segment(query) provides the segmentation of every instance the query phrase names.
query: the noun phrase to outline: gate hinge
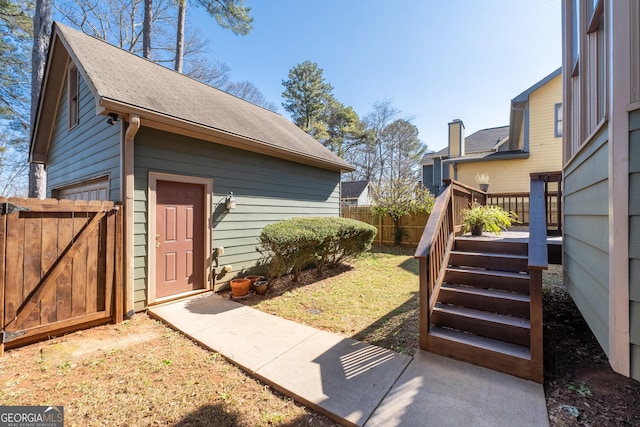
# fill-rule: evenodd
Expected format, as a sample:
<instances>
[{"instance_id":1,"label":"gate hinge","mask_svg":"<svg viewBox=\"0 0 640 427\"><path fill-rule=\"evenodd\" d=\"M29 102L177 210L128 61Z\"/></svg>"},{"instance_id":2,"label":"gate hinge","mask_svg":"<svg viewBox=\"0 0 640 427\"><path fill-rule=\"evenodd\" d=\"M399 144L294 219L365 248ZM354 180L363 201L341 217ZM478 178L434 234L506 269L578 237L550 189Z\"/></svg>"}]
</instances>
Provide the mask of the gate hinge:
<instances>
[{"instance_id":1,"label":"gate hinge","mask_svg":"<svg viewBox=\"0 0 640 427\"><path fill-rule=\"evenodd\" d=\"M15 205L11 203L6 202L0 204L0 215L4 215L13 213L15 212L28 211L29 209L25 207Z\"/></svg>"},{"instance_id":2,"label":"gate hinge","mask_svg":"<svg viewBox=\"0 0 640 427\"><path fill-rule=\"evenodd\" d=\"M21 331L4 331L0 332L0 337L2 344L6 343L27 333L28 332L23 330Z\"/></svg>"}]
</instances>

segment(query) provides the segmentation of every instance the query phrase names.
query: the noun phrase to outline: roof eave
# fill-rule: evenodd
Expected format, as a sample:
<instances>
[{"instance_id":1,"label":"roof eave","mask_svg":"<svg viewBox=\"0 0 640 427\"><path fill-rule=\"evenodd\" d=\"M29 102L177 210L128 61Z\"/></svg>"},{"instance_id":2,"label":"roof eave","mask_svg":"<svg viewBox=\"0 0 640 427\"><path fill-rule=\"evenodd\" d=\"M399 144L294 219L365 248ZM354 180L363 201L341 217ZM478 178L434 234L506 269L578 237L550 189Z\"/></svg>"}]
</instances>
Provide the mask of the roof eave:
<instances>
[{"instance_id":1,"label":"roof eave","mask_svg":"<svg viewBox=\"0 0 640 427\"><path fill-rule=\"evenodd\" d=\"M511 103L510 120L510 124L508 138L508 145L510 150L516 150L520 148L518 145L520 133L524 117L524 112L528 105L528 99L525 101L518 101L512 100Z\"/></svg>"},{"instance_id":2,"label":"roof eave","mask_svg":"<svg viewBox=\"0 0 640 427\"><path fill-rule=\"evenodd\" d=\"M562 67L560 67L551 73L543 78L511 100L510 126L509 137L509 147L512 151L522 148L516 144L520 144L519 137L520 131L525 109L528 108L529 99L531 94L558 76L562 74Z\"/></svg>"},{"instance_id":3,"label":"roof eave","mask_svg":"<svg viewBox=\"0 0 640 427\"><path fill-rule=\"evenodd\" d=\"M446 164L453 163L470 163L477 162L494 161L503 160L522 159L529 158L529 153L522 151L517 151L513 152L497 152L483 157L467 158L461 157L450 159L445 160L442 162Z\"/></svg>"},{"instance_id":4,"label":"roof eave","mask_svg":"<svg viewBox=\"0 0 640 427\"><path fill-rule=\"evenodd\" d=\"M41 86L37 103L36 114L30 136L29 147L29 161L36 163L46 163L48 148L54 126L54 119L57 114L58 105L64 80L66 76L65 70L70 57L64 48L64 46L57 33L55 24L53 24L52 31L52 37L47 57ZM58 54L59 51L63 51L67 54Z\"/></svg>"},{"instance_id":5,"label":"roof eave","mask_svg":"<svg viewBox=\"0 0 640 427\"><path fill-rule=\"evenodd\" d=\"M308 165L339 172L351 172L356 170L353 166L345 162L338 162L296 151L283 149L267 142L249 138L222 130L187 121L182 119L120 102L112 99L101 98L98 103L104 110L116 112L126 120L130 114L136 114L140 116L142 126L170 132L192 137L253 152L272 156Z\"/></svg>"}]
</instances>

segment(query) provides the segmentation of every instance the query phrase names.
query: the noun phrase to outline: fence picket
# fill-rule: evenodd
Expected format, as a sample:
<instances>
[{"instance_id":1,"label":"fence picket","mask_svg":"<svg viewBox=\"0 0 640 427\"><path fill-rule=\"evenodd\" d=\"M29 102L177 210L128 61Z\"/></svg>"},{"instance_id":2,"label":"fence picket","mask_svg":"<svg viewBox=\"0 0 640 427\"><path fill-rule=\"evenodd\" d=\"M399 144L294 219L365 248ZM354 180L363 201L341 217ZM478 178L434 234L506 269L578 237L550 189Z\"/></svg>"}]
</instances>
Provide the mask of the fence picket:
<instances>
[{"instance_id":1,"label":"fence picket","mask_svg":"<svg viewBox=\"0 0 640 427\"><path fill-rule=\"evenodd\" d=\"M0 258L0 331L4 330L5 320L5 312L4 308L5 304L5 267L6 257L2 256ZM0 256L5 254L6 244L6 215L0 215ZM0 339L0 357L4 355L4 340ZM0 206L7 203L7 199L2 197L0 200Z\"/></svg>"},{"instance_id":2,"label":"fence picket","mask_svg":"<svg viewBox=\"0 0 640 427\"><path fill-rule=\"evenodd\" d=\"M50 214L43 214L42 221L42 230L41 261L40 278L48 271L58 258L58 241L57 228L58 217ZM56 292L52 292L42 299L40 306L42 320L45 323L55 322L57 314L56 305Z\"/></svg>"},{"instance_id":3,"label":"fence picket","mask_svg":"<svg viewBox=\"0 0 640 427\"><path fill-rule=\"evenodd\" d=\"M122 320L122 307L114 307L115 303L122 304L122 279L116 276L121 273L121 235L122 209L115 209L112 202L81 202L27 199L0 199L0 205L10 203L22 209L9 212L6 208L0 212L0 296L1 356L6 345L13 347L53 335L111 321L118 322Z\"/></svg>"},{"instance_id":4,"label":"fence picket","mask_svg":"<svg viewBox=\"0 0 640 427\"><path fill-rule=\"evenodd\" d=\"M86 245L82 243L77 252L73 257L72 284L72 293L71 306L72 316L76 317L86 315L86 296L87 288L86 284L87 270L87 250ZM84 212L77 212L72 219L73 229L73 236L77 235L87 222L87 214Z\"/></svg>"},{"instance_id":5,"label":"fence picket","mask_svg":"<svg viewBox=\"0 0 640 427\"><path fill-rule=\"evenodd\" d=\"M343 207L341 211L341 216L347 218L358 220L375 226L378 231L373 243L383 245L393 245L395 242L395 226L392 219L387 216L377 216L373 215L370 207ZM404 232L401 242L402 245L416 246L418 245L429 216L428 214L417 214L415 215L402 217L399 221L399 226Z\"/></svg>"}]
</instances>

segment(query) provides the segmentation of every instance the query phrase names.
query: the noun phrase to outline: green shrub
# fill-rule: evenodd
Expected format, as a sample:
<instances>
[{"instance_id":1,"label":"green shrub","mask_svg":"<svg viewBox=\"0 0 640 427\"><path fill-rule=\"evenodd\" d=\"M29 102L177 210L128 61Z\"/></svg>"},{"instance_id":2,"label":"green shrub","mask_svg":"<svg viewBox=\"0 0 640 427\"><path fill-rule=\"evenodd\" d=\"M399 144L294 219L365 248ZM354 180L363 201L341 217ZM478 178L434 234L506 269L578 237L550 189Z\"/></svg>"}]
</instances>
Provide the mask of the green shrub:
<instances>
[{"instance_id":1,"label":"green shrub","mask_svg":"<svg viewBox=\"0 0 640 427\"><path fill-rule=\"evenodd\" d=\"M290 219L269 225L262 230L260 238L262 247L260 252L268 258L269 269L267 273L270 278L277 278L287 273L292 272L295 281L303 269L309 266L315 266L320 272L326 265L334 265L360 254L369 249L376 233L375 227L356 220L332 217L305 217Z\"/></svg>"},{"instance_id":2,"label":"green shrub","mask_svg":"<svg viewBox=\"0 0 640 427\"><path fill-rule=\"evenodd\" d=\"M513 212L509 212L498 206L490 205L476 205L472 209L462 209L464 231L468 232L475 226L481 225L484 230L499 235L501 231L511 227L513 223L517 222L517 215Z\"/></svg>"},{"instance_id":3,"label":"green shrub","mask_svg":"<svg viewBox=\"0 0 640 427\"><path fill-rule=\"evenodd\" d=\"M336 264L353 258L369 250L374 239L378 231L375 226L356 220L345 218L336 218L333 223L338 227L337 233L338 241L338 246L332 254L331 263Z\"/></svg>"},{"instance_id":4,"label":"green shrub","mask_svg":"<svg viewBox=\"0 0 640 427\"><path fill-rule=\"evenodd\" d=\"M262 247L262 253L268 257L269 268L267 273L270 278L278 278L291 271L296 279L303 268L315 259L315 255L317 243L316 237L312 231L304 228L294 223L284 221L266 226L261 233L260 239Z\"/></svg>"}]
</instances>

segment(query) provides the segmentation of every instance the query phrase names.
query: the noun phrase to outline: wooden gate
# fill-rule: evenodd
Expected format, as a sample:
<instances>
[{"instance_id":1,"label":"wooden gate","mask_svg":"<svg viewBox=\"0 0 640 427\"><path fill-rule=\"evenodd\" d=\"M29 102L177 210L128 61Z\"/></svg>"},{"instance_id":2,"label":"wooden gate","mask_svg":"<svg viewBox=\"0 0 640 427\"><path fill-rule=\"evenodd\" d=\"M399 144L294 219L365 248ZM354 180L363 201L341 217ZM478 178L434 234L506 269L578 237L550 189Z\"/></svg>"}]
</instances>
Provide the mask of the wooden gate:
<instances>
[{"instance_id":1,"label":"wooden gate","mask_svg":"<svg viewBox=\"0 0 640 427\"><path fill-rule=\"evenodd\" d=\"M0 198L0 307L0 356L6 347L14 347L71 331L111 322L120 322L123 317L122 251L122 215L120 206L115 206L113 202L27 199L20 198L10 199Z\"/></svg>"}]
</instances>

